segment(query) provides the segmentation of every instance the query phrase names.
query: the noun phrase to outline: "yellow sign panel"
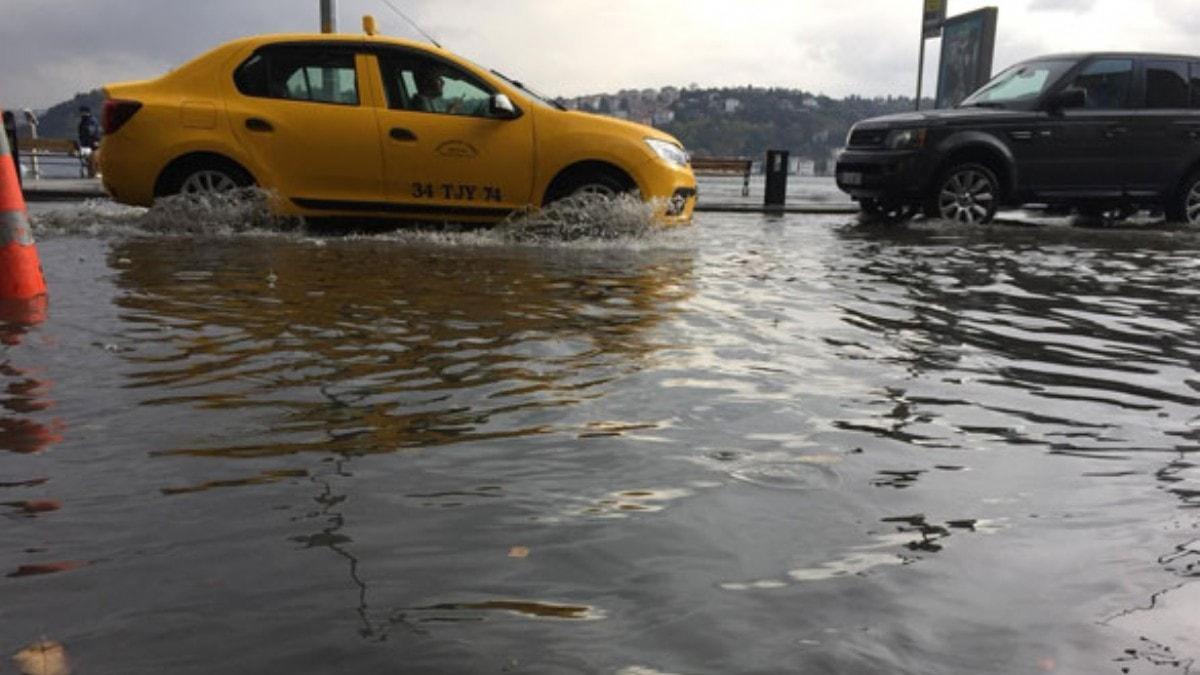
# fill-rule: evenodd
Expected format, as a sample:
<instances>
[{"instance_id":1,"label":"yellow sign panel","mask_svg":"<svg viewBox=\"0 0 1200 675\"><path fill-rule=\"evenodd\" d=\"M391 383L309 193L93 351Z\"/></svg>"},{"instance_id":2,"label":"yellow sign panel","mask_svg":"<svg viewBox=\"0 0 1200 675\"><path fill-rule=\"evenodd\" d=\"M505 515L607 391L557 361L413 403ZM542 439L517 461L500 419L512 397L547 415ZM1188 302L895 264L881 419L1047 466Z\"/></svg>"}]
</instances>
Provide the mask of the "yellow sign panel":
<instances>
[{"instance_id":1,"label":"yellow sign panel","mask_svg":"<svg viewBox=\"0 0 1200 675\"><path fill-rule=\"evenodd\" d=\"M924 0L924 18L923 22L925 38L939 37L941 35L942 25L945 22L947 10L947 4L946 0Z\"/></svg>"}]
</instances>

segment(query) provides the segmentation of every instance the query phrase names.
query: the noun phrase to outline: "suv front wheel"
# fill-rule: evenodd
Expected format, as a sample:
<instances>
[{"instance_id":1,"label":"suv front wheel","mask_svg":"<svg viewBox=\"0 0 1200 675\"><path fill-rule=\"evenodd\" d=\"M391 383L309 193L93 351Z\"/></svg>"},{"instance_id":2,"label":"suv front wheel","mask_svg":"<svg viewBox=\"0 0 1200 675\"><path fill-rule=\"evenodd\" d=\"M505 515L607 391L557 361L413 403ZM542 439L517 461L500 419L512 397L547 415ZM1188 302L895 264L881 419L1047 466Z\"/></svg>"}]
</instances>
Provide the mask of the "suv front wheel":
<instances>
[{"instance_id":1,"label":"suv front wheel","mask_svg":"<svg viewBox=\"0 0 1200 675\"><path fill-rule=\"evenodd\" d=\"M1167 213L1169 220L1194 225L1200 225L1200 171L1190 175L1183 183L1180 190L1173 203L1169 205Z\"/></svg>"},{"instance_id":2,"label":"suv front wheel","mask_svg":"<svg viewBox=\"0 0 1200 675\"><path fill-rule=\"evenodd\" d=\"M994 218L998 207L999 182L994 172L986 166L976 163L955 164L942 173L927 201L926 211L929 215L953 222L966 225L986 224Z\"/></svg>"}]
</instances>

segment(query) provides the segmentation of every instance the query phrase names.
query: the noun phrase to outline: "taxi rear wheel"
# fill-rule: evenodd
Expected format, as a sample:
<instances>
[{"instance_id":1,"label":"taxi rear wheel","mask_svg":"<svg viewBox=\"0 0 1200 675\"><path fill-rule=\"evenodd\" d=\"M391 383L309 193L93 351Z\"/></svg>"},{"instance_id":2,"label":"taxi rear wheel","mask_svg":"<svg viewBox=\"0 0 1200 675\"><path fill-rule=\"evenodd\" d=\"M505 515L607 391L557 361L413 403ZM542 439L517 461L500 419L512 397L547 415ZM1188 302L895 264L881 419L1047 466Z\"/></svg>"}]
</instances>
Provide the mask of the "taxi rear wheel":
<instances>
[{"instance_id":1,"label":"taxi rear wheel","mask_svg":"<svg viewBox=\"0 0 1200 675\"><path fill-rule=\"evenodd\" d=\"M165 172L158 191L160 196L183 194L190 195L202 195L228 192L255 185L249 173L233 162L215 157L207 157L202 159L180 161L168 168Z\"/></svg>"}]
</instances>

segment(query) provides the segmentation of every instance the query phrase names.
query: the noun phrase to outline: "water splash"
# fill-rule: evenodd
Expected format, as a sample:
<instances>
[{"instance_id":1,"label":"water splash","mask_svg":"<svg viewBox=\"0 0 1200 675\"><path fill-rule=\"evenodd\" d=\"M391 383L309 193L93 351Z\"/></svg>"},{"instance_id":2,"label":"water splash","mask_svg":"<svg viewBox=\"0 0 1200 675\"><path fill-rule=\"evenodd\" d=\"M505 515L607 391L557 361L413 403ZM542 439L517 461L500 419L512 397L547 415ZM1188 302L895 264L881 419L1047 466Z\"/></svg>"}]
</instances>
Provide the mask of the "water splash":
<instances>
[{"instance_id":1,"label":"water splash","mask_svg":"<svg viewBox=\"0 0 1200 675\"><path fill-rule=\"evenodd\" d=\"M229 192L199 195L177 195L159 199L139 222L139 228L145 232L174 235L206 235L226 236L234 234L291 232L300 228L303 223L302 219L274 215L270 206L278 198L272 193L256 188L247 188Z\"/></svg>"},{"instance_id":2,"label":"water splash","mask_svg":"<svg viewBox=\"0 0 1200 675\"><path fill-rule=\"evenodd\" d=\"M570 242L581 240L593 240L608 241L622 239L643 239L659 230L654 223L656 203L646 202L633 195L621 195L614 197L591 194L581 194L558 201L540 209L522 212L508 218L496 228L497 234L505 241L523 243Z\"/></svg>"},{"instance_id":3,"label":"water splash","mask_svg":"<svg viewBox=\"0 0 1200 675\"><path fill-rule=\"evenodd\" d=\"M107 200L94 200L53 210L40 210L30 215L38 237L60 236L121 237L151 235L217 237L242 236L299 236L321 241L331 238L361 238L383 241L441 246L517 246L587 248L672 248L688 244L684 228L663 228L654 219L658 204L644 202L634 195L611 197L584 195L567 198L543 208L520 211L488 230L472 224L443 223L418 227L402 221L363 231L356 221L306 224L303 218L275 216L271 207L277 196L261 189L251 188L219 194L207 195L180 195L158 199L151 209L123 206Z\"/></svg>"}]
</instances>

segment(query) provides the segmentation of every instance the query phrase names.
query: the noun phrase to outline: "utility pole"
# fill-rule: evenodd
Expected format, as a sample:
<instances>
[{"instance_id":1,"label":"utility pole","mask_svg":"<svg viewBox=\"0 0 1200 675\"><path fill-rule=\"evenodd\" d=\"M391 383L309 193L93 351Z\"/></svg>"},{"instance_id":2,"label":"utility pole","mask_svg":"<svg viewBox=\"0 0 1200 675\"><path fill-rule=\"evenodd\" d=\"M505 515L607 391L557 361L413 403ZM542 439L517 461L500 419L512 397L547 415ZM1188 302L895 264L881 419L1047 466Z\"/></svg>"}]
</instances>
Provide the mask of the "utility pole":
<instances>
[{"instance_id":1,"label":"utility pole","mask_svg":"<svg viewBox=\"0 0 1200 675\"><path fill-rule=\"evenodd\" d=\"M337 0L320 0L320 28L322 33L337 33Z\"/></svg>"},{"instance_id":2,"label":"utility pole","mask_svg":"<svg viewBox=\"0 0 1200 675\"><path fill-rule=\"evenodd\" d=\"M942 33L942 27L945 22L948 0L924 0L923 19L922 18L917 83L915 109L919 111L921 106L922 89L925 60L925 44L927 39L940 37Z\"/></svg>"},{"instance_id":3,"label":"utility pole","mask_svg":"<svg viewBox=\"0 0 1200 675\"><path fill-rule=\"evenodd\" d=\"M921 101L923 81L923 75L925 59L925 46L926 40L924 23L922 23L921 30L917 79L915 102L915 110L919 111L921 107Z\"/></svg>"}]
</instances>

